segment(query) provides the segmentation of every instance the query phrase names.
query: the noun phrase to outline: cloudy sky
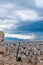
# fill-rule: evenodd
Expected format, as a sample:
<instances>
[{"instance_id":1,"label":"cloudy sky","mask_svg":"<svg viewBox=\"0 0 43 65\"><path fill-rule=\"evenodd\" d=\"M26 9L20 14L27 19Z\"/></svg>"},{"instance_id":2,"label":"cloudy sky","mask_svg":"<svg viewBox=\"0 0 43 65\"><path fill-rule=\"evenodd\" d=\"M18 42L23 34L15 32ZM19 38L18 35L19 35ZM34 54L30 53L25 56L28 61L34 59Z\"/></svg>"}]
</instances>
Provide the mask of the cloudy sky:
<instances>
[{"instance_id":1,"label":"cloudy sky","mask_svg":"<svg viewBox=\"0 0 43 65\"><path fill-rule=\"evenodd\" d=\"M19 39L23 39L34 40L43 40L43 0L0 0L0 31L4 31L6 39L7 38L14 38L15 40L15 38Z\"/></svg>"}]
</instances>

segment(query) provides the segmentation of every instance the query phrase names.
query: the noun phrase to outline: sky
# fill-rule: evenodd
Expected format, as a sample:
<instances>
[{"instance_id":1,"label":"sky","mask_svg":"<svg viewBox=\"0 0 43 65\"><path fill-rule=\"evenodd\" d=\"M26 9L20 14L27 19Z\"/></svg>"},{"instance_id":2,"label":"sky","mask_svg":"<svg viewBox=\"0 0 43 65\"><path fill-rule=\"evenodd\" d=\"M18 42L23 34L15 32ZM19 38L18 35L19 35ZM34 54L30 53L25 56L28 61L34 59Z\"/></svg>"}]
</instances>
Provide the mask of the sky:
<instances>
[{"instance_id":1,"label":"sky","mask_svg":"<svg viewBox=\"0 0 43 65\"><path fill-rule=\"evenodd\" d=\"M4 35L5 33L4 37L6 38L10 38L14 40L16 39L20 39L21 41L21 39L26 40L43 40L43 0L0 0L0 31L4 31Z\"/></svg>"}]
</instances>

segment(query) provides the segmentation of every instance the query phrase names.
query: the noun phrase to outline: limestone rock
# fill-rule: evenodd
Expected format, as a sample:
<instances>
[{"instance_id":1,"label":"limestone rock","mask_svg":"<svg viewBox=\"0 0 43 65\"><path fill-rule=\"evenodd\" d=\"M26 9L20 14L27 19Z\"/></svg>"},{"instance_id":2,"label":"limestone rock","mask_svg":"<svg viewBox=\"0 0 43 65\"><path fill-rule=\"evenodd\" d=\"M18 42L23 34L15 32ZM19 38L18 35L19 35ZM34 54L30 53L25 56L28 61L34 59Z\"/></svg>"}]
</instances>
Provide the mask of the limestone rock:
<instances>
[{"instance_id":1,"label":"limestone rock","mask_svg":"<svg viewBox=\"0 0 43 65\"><path fill-rule=\"evenodd\" d=\"M1 42L4 38L4 32L2 31L0 31L0 40Z\"/></svg>"}]
</instances>

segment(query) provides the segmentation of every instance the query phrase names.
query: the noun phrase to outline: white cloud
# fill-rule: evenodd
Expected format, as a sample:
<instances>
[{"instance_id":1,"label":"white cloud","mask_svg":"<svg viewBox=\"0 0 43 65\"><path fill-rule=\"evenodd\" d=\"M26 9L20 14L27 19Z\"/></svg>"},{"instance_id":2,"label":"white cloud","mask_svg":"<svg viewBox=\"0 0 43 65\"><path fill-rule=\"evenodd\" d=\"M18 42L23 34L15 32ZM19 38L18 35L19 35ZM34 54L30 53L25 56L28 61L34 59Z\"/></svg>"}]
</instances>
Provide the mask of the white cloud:
<instances>
[{"instance_id":1,"label":"white cloud","mask_svg":"<svg viewBox=\"0 0 43 65\"><path fill-rule=\"evenodd\" d=\"M5 9L12 9L17 5L15 5L12 3L4 3L6 4L2 3L4 4L0 4L1 7Z\"/></svg>"},{"instance_id":2,"label":"white cloud","mask_svg":"<svg viewBox=\"0 0 43 65\"><path fill-rule=\"evenodd\" d=\"M16 5L12 3L7 3L5 4L0 4L0 16L1 14L0 18L4 18L15 19L19 21L20 20L26 21L27 20L35 20L40 19L38 15L37 11L36 11L33 9L20 9L18 5L17 7L17 3ZM34 3L34 0L33 1ZM36 2L37 4L37 1Z\"/></svg>"},{"instance_id":3,"label":"white cloud","mask_svg":"<svg viewBox=\"0 0 43 65\"><path fill-rule=\"evenodd\" d=\"M36 6L40 8L42 8L43 6L43 0L36 0Z\"/></svg>"},{"instance_id":4,"label":"white cloud","mask_svg":"<svg viewBox=\"0 0 43 65\"><path fill-rule=\"evenodd\" d=\"M12 3L4 3L6 4L3 3L1 4L0 5L0 14L1 16L0 17L5 18L15 19L14 15L16 14L12 14L13 10L15 11L17 7L18 6Z\"/></svg>"},{"instance_id":5,"label":"white cloud","mask_svg":"<svg viewBox=\"0 0 43 65\"><path fill-rule=\"evenodd\" d=\"M0 25L0 28L5 29L12 29L10 28L14 25L12 24L7 24L9 25L5 24L4 25Z\"/></svg>"},{"instance_id":6,"label":"white cloud","mask_svg":"<svg viewBox=\"0 0 43 65\"><path fill-rule=\"evenodd\" d=\"M13 29L13 26L15 30L17 27L17 25L16 25L18 21L16 20L11 20L5 19L7 20L0 20L0 30L9 29Z\"/></svg>"},{"instance_id":7,"label":"white cloud","mask_svg":"<svg viewBox=\"0 0 43 65\"><path fill-rule=\"evenodd\" d=\"M17 38L20 39L34 39L35 38L34 35L27 35L17 34L13 34L5 33L5 37Z\"/></svg>"},{"instance_id":8,"label":"white cloud","mask_svg":"<svg viewBox=\"0 0 43 65\"><path fill-rule=\"evenodd\" d=\"M17 11L17 14L18 18L25 21L26 20L37 20L38 18L37 12L34 10L21 10Z\"/></svg>"},{"instance_id":9,"label":"white cloud","mask_svg":"<svg viewBox=\"0 0 43 65\"><path fill-rule=\"evenodd\" d=\"M0 24L15 24L19 21L15 20L12 20L8 19L10 20L6 19L4 20L0 20Z\"/></svg>"}]
</instances>

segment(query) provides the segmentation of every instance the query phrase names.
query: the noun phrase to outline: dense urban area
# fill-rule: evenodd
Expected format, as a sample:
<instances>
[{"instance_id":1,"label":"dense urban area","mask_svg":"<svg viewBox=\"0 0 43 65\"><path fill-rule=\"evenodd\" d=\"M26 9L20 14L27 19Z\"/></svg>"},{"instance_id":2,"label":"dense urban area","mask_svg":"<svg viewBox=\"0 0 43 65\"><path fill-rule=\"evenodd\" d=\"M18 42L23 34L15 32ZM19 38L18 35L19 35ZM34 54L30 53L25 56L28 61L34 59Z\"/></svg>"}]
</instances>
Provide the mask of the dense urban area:
<instances>
[{"instance_id":1,"label":"dense urban area","mask_svg":"<svg viewBox=\"0 0 43 65\"><path fill-rule=\"evenodd\" d=\"M0 35L0 65L43 65L43 41L37 41L23 42L24 41L19 42L11 41L13 42L5 41L3 39L4 34L1 32Z\"/></svg>"},{"instance_id":2,"label":"dense urban area","mask_svg":"<svg viewBox=\"0 0 43 65\"><path fill-rule=\"evenodd\" d=\"M0 42L0 65L25 65L23 64L28 65L43 65L43 42L37 42L37 45L35 42L31 43L27 42L23 43L25 42L17 42L19 43L13 42L6 42L6 44L3 43L5 42ZM34 43L34 44L33 45L33 43Z\"/></svg>"}]
</instances>

